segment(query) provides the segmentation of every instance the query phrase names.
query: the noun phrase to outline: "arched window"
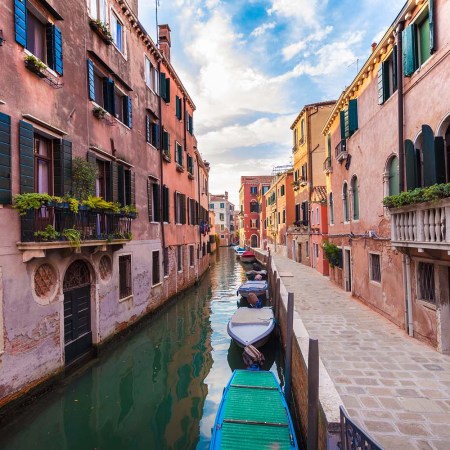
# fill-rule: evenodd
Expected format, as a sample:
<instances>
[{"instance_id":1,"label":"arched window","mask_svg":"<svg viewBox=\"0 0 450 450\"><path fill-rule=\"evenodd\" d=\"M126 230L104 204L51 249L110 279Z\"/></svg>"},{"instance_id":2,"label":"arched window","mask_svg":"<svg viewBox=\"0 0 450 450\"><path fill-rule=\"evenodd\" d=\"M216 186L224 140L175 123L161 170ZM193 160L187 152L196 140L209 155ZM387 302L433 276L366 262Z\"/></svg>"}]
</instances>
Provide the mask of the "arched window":
<instances>
[{"instance_id":1,"label":"arched window","mask_svg":"<svg viewBox=\"0 0 450 450\"><path fill-rule=\"evenodd\" d=\"M395 195L399 194L399 162L397 156L393 156L390 161L389 163L388 170L389 181L388 188L388 195Z\"/></svg>"},{"instance_id":2,"label":"arched window","mask_svg":"<svg viewBox=\"0 0 450 450\"><path fill-rule=\"evenodd\" d=\"M330 224L334 224L334 208L333 199L333 195L331 192L329 195L329 215L330 219L329 220Z\"/></svg>"},{"instance_id":3,"label":"arched window","mask_svg":"<svg viewBox=\"0 0 450 450\"><path fill-rule=\"evenodd\" d=\"M344 221L345 222L349 222L350 218L349 213L348 192L348 186L346 182L345 182L343 186L342 196L343 200Z\"/></svg>"},{"instance_id":4,"label":"arched window","mask_svg":"<svg viewBox=\"0 0 450 450\"><path fill-rule=\"evenodd\" d=\"M358 184L358 180L356 176L355 175L352 179L351 185L352 193L352 216L353 220L358 220L359 218L359 195Z\"/></svg>"}]
</instances>

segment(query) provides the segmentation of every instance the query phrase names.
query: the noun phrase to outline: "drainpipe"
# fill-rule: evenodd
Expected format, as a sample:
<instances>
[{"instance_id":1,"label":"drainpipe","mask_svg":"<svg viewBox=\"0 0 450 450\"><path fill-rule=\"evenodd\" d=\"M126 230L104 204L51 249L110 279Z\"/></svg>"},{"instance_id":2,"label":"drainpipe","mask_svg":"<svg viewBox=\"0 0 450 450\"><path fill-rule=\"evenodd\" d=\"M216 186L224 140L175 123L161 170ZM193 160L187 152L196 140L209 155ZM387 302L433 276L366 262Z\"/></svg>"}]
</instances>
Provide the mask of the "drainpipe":
<instances>
[{"instance_id":1,"label":"drainpipe","mask_svg":"<svg viewBox=\"0 0 450 450\"><path fill-rule=\"evenodd\" d=\"M307 143L308 161L307 176L310 180L308 196L308 219L308 253L310 257L310 261L312 261L311 242L310 243L311 229L311 214L312 208L311 204L313 185L313 167L312 160L311 125L311 117L319 112L317 106L313 113L309 114L307 110Z\"/></svg>"},{"instance_id":2,"label":"drainpipe","mask_svg":"<svg viewBox=\"0 0 450 450\"><path fill-rule=\"evenodd\" d=\"M402 253L402 269L403 281L404 301L404 305L405 311L404 315L405 331L408 331L408 321L409 313L407 297L408 288L407 286L406 275L407 271L406 264L406 255Z\"/></svg>"},{"instance_id":3,"label":"drainpipe","mask_svg":"<svg viewBox=\"0 0 450 450\"><path fill-rule=\"evenodd\" d=\"M200 211L201 200L200 181L200 165L197 156L196 161L197 159L197 180L198 200L198 205L197 217L199 217ZM198 224L199 241L200 249L202 249L201 242L201 234L200 227ZM198 274L199 258L197 258L197 281L198 279ZM198 250L198 246L196 250L196 251L199 257L200 256L200 252Z\"/></svg>"},{"instance_id":4,"label":"drainpipe","mask_svg":"<svg viewBox=\"0 0 450 450\"><path fill-rule=\"evenodd\" d=\"M398 106L398 146L399 168L399 188L400 192L405 191L405 167L404 144L404 136L403 129L404 115L403 92L403 55L402 32L404 28L404 22L400 21L396 29L397 37L397 84Z\"/></svg>"},{"instance_id":5,"label":"drainpipe","mask_svg":"<svg viewBox=\"0 0 450 450\"><path fill-rule=\"evenodd\" d=\"M406 284L407 292L408 318L408 332L409 336L414 337L413 316L412 309L411 286L411 259L409 255L405 255L406 263Z\"/></svg>"},{"instance_id":6,"label":"drainpipe","mask_svg":"<svg viewBox=\"0 0 450 450\"><path fill-rule=\"evenodd\" d=\"M165 258L165 231L163 215L163 192L164 174L163 169L164 163L163 159L162 144L163 129L162 122L162 103L161 94L158 97L158 110L160 123L159 138L159 144L158 149L160 157L160 209L160 219L162 247L163 276L164 278L164 268L166 263ZM158 73L161 73L161 59L158 62Z\"/></svg>"}]
</instances>

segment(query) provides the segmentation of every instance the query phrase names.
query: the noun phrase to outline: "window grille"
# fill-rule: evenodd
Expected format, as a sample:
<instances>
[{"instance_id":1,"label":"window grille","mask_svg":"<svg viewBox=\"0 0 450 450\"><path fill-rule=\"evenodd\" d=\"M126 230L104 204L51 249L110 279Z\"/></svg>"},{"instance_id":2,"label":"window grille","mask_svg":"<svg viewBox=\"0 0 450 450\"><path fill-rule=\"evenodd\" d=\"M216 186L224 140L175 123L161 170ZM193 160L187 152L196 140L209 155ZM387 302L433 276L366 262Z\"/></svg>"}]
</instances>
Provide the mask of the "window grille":
<instances>
[{"instance_id":1,"label":"window grille","mask_svg":"<svg viewBox=\"0 0 450 450\"><path fill-rule=\"evenodd\" d=\"M125 255L119 257L119 297L121 299L128 297L132 295L132 288L131 265L131 255Z\"/></svg>"},{"instance_id":2,"label":"window grille","mask_svg":"<svg viewBox=\"0 0 450 450\"><path fill-rule=\"evenodd\" d=\"M154 251L152 255L152 281L153 285L159 284L160 282L160 264L159 251Z\"/></svg>"},{"instance_id":3,"label":"window grille","mask_svg":"<svg viewBox=\"0 0 450 450\"><path fill-rule=\"evenodd\" d=\"M419 299L425 301L432 303L436 303L435 292L434 265L430 263L419 262L418 267L417 278L418 290L417 294Z\"/></svg>"},{"instance_id":4,"label":"window grille","mask_svg":"<svg viewBox=\"0 0 450 450\"><path fill-rule=\"evenodd\" d=\"M380 255L376 254L370 254L370 279L373 281L377 282L381 282L381 260Z\"/></svg>"}]
</instances>

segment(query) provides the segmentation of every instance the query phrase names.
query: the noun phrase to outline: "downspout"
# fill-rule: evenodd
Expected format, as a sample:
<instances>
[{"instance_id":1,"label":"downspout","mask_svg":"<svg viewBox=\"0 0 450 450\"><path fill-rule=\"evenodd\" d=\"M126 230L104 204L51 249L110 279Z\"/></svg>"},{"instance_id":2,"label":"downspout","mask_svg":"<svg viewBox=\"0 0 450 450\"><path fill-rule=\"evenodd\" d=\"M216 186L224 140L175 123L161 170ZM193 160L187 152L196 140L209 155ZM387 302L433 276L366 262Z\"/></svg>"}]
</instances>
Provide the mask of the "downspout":
<instances>
[{"instance_id":1,"label":"downspout","mask_svg":"<svg viewBox=\"0 0 450 450\"><path fill-rule=\"evenodd\" d=\"M402 32L404 28L404 22L400 21L396 29L397 37L397 78L398 112L398 146L399 168L399 191L402 192L405 190L405 167L404 144L404 134L403 129L404 123L403 84L403 55Z\"/></svg>"},{"instance_id":2,"label":"downspout","mask_svg":"<svg viewBox=\"0 0 450 450\"><path fill-rule=\"evenodd\" d=\"M406 255L402 253L402 270L403 280L404 302L404 306L405 310L404 315L404 323L405 331L409 332L408 331L408 324L409 312L407 296L408 289L406 277L407 270L406 265Z\"/></svg>"},{"instance_id":3,"label":"downspout","mask_svg":"<svg viewBox=\"0 0 450 450\"><path fill-rule=\"evenodd\" d=\"M162 105L161 92L158 98L158 109L160 125L158 149L160 157L160 209L160 219L162 247L163 276L164 279L164 268L166 267L165 254L165 231L163 213L163 196L164 176L163 168L164 164L163 160L162 143L163 130L162 121ZM161 59L158 62L158 73L161 74Z\"/></svg>"},{"instance_id":4,"label":"downspout","mask_svg":"<svg viewBox=\"0 0 450 450\"><path fill-rule=\"evenodd\" d=\"M311 214L312 208L311 204L313 185L313 175L312 156L311 145L312 147L311 138L311 117L319 112L317 106L314 112L310 114L307 110L307 145L308 159L307 176L310 180L308 196L308 211L307 209L308 217L307 216L308 223L308 253L310 261L312 261L312 253L310 245L311 227Z\"/></svg>"},{"instance_id":5,"label":"downspout","mask_svg":"<svg viewBox=\"0 0 450 450\"><path fill-rule=\"evenodd\" d=\"M198 205L197 218L199 218L200 212L201 199L200 194L201 196L200 189L200 165L197 156L196 161L197 159L197 179L198 199ZM201 249L201 243L201 233L199 224L197 224L198 228L199 238L199 243ZM198 274L199 258L197 258L197 281L198 279ZM197 253L199 257L200 256L200 252L199 250ZM197 249L198 250L198 246Z\"/></svg>"},{"instance_id":6,"label":"downspout","mask_svg":"<svg viewBox=\"0 0 450 450\"><path fill-rule=\"evenodd\" d=\"M413 316L412 308L411 285L411 259L409 255L405 255L406 261L406 284L407 292L408 318L408 332L409 336L414 337Z\"/></svg>"}]
</instances>

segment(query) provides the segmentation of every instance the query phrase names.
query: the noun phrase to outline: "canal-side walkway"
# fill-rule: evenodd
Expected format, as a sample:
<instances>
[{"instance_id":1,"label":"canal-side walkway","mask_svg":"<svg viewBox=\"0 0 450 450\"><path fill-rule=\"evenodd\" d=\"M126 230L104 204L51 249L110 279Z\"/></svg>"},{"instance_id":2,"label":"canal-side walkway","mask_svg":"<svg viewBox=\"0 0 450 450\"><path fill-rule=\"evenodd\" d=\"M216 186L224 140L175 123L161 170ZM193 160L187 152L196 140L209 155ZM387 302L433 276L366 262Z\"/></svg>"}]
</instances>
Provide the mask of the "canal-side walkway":
<instances>
[{"instance_id":1,"label":"canal-side walkway","mask_svg":"<svg viewBox=\"0 0 450 450\"><path fill-rule=\"evenodd\" d=\"M319 339L320 357L351 418L361 425L386 449L424 449L448 450L450 445L450 356L440 354L432 348L408 336L405 332L377 313L339 288L315 270L279 255L272 255L276 268L287 291L295 294L295 309L310 337Z\"/></svg>"}]
</instances>

